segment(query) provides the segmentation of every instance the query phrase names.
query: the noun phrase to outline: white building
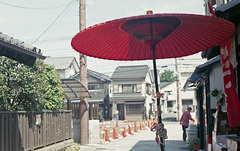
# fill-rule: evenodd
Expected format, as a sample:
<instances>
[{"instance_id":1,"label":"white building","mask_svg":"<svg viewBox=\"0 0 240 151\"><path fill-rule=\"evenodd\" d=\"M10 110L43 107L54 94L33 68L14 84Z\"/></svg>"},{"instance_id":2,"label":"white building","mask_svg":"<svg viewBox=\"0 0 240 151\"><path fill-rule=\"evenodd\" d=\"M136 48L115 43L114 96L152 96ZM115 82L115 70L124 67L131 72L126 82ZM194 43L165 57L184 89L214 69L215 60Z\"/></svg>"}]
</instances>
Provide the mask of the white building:
<instances>
[{"instance_id":1,"label":"white building","mask_svg":"<svg viewBox=\"0 0 240 151\"><path fill-rule=\"evenodd\" d=\"M164 98L161 99L161 104L162 112L165 113L172 112L176 113L177 111L177 92L176 81L172 81L174 82L161 82L160 85L160 92L163 93L164 93Z\"/></svg>"},{"instance_id":2,"label":"white building","mask_svg":"<svg viewBox=\"0 0 240 151\"><path fill-rule=\"evenodd\" d=\"M117 67L113 74L112 73L111 80L110 99L112 104L112 108L113 118L115 117L117 109L119 112L119 120L137 120L148 119L150 116L154 111L155 101L153 101L152 90L152 84L153 80L151 74L150 68L148 66L144 65L141 65L137 66L121 66Z\"/></svg>"},{"instance_id":3,"label":"white building","mask_svg":"<svg viewBox=\"0 0 240 151\"><path fill-rule=\"evenodd\" d=\"M180 118L183 112L187 110L188 106L192 108L192 115L194 119L196 116L195 112L196 114L197 100L195 94L195 90L190 88L186 90L184 90L184 85L189 77L191 76L194 71L196 66L203 64L205 61L206 63L206 59L188 59L188 57L183 57L185 58L178 59L177 62L178 71L179 81L179 100Z\"/></svg>"},{"instance_id":4,"label":"white building","mask_svg":"<svg viewBox=\"0 0 240 151\"><path fill-rule=\"evenodd\" d=\"M48 64L54 66L60 79L66 79L76 74L77 73L79 73L79 66L77 62L75 57L47 57L44 61L45 64Z\"/></svg>"}]
</instances>

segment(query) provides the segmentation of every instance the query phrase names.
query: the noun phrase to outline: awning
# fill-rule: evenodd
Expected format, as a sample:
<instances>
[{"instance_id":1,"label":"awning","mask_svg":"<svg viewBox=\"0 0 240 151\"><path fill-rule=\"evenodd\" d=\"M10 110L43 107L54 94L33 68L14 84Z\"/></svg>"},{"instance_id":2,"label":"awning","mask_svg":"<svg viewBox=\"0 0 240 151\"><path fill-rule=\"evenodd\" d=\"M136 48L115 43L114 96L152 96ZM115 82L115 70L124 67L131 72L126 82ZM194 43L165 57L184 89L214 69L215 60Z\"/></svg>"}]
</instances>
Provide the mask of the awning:
<instances>
[{"instance_id":1,"label":"awning","mask_svg":"<svg viewBox=\"0 0 240 151\"><path fill-rule=\"evenodd\" d=\"M216 63L220 61L220 56L218 56L208 61L203 64L196 67L190 78L188 78L188 79L184 85L183 89L186 90L187 88L196 86L199 82L200 81L204 78L204 72L211 66Z\"/></svg>"},{"instance_id":2,"label":"awning","mask_svg":"<svg viewBox=\"0 0 240 151\"><path fill-rule=\"evenodd\" d=\"M91 97L90 93L89 93L87 88L79 81L75 79L61 79L61 85L64 91L66 98L71 100L85 98L89 98Z\"/></svg>"},{"instance_id":3,"label":"awning","mask_svg":"<svg viewBox=\"0 0 240 151\"><path fill-rule=\"evenodd\" d=\"M183 88L185 89L183 90L185 90L190 87L195 87L199 82L199 80L200 82L203 76L203 73L201 73L196 75L189 77L191 78L188 78Z\"/></svg>"}]
</instances>

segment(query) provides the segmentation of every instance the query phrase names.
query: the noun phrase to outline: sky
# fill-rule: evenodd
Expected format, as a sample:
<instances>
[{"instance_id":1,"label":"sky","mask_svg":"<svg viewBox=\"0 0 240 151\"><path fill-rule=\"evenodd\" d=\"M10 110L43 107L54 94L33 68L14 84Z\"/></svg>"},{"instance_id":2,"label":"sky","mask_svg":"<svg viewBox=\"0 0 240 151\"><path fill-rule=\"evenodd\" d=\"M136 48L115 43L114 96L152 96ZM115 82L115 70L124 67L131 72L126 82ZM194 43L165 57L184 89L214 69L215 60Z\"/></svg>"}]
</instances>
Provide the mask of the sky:
<instances>
[{"instance_id":1,"label":"sky","mask_svg":"<svg viewBox=\"0 0 240 151\"><path fill-rule=\"evenodd\" d=\"M51 57L56 57L75 56L78 61L79 55L71 46L71 40L79 31L79 0L4 0L0 0L0 16L1 20L0 25L0 32L16 39L18 39L34 46L42 50L43 55ZM155 13L176 13L199 14L204 15L204 11L203 0L85 0L86 6L86 23L87 27L92 26L96 24L115 19L126 17L146 14L146 10L151 10ZM138 65L147 65L152 67L152 61L113 61L105 60L89 57L87 57L87 65L89 69L106 74L110 76L117 66ZM174 67L174 59L163 59L161 60L157 60L157 67L161 70L162 67L166 67L173 71ZM196 58L200 58L199 54L189 57Z\"/></svg>"}]
</instances>

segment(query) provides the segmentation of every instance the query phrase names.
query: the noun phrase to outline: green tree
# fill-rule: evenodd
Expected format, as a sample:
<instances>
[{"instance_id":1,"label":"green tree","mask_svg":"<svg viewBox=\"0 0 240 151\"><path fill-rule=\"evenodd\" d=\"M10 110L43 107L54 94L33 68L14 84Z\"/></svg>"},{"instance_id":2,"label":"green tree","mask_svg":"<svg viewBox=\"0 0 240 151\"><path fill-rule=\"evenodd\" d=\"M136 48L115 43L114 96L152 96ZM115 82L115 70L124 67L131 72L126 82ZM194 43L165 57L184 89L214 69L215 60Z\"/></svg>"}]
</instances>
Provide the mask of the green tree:
<instances>
[{"instance_id":1,"label":"green tree","mask_svg":"<svg viewBox=\"0 0 240 151\"><path fill-rule=\"evenodd\" d=\"M60 80L56 73L55 69L51 66L44 64L42 60L37 60L33 67L29 67L18 62L4 57L0 57L0 110L27 110L29 111L46 109L55 110L62 109L64 104L64 93L61 87Z\"/></svg>"},{"instance_id":2,"label":"green tree","mask_svg":"<svg viewBox=\"0 0 240 151\"><path fill-rule=\"evenodd\" d=\"M168 70L164 70L164 71L160 76L160 82L171 82L176 80L176 76L174 76L174 71Z\"/></svg>"}]
</instances>

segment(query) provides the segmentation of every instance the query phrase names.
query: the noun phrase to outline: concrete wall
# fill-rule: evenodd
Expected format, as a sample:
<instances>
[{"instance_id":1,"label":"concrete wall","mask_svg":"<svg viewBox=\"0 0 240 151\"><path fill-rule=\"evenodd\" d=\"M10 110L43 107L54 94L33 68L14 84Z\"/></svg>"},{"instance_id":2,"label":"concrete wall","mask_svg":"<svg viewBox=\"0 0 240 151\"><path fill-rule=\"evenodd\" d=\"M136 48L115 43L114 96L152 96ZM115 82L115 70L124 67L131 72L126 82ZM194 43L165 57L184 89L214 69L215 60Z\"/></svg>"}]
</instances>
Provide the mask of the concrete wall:
<instances>
[{"instance_id":1,"label":"concrete wall","mask_svg":"<svg viewBox=\"0 0 240 151\"><path fill-rule=\"evenodd\" d=\"M99 120L89 120L89 144L96 144L100 143L100 139L99 124Z\"/></svg>"},{"instance_id":2,"label":"concrete wall","mask_svg":"<svg viewBox=\"0 0 240 151\"><path fill-rule=\"evenodd\" d=\"M73 119L73 126L72 131L73 137L72 137L74 141L74 142L79 143L80 143L80 119Z\"/></svg>"},{"instance_id":3,"label":"concrete wall","mask_svg":"<svg viewBox=\"0 0 240 151\"><path fill-rule=\"evenodd\" d=\"M128 120L141 121L143 119L143 115L137 114L127 114L126 116L126 120Z\"/></svg>"},{"instance_id":4,"label":"concrete wall","mask_svg":"<svg viewBox=\"0 0 240 151\"><path fill-rule=\"evenodd\" d=\"M57 143L53 145L48 146L43 148L36 149L35 151L65 151L67 147L71 146L73 143L74 143L72 139L68 140L67 140L63 142Z\"/></svg>"},{"instance_id":5,"label":"concrete wall","mask_svg":"<svg viewBox=\"0 0 240 151\"><path fill-rule=\"evenodd\" d=\"M219 63L214 64L212 67L212 71L210 73L210 91L214 90L215 88L220 89L222 89L224 93L223 87L224 89L223 82L223 75L220 61ZM219 101L215 98L209 98L211 99L210 103L211 101L211 109L216 109L217 101ZM226 111L226 103L222 105L222 111Z\"/></svg>"}]
</instances>

